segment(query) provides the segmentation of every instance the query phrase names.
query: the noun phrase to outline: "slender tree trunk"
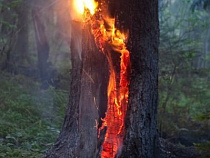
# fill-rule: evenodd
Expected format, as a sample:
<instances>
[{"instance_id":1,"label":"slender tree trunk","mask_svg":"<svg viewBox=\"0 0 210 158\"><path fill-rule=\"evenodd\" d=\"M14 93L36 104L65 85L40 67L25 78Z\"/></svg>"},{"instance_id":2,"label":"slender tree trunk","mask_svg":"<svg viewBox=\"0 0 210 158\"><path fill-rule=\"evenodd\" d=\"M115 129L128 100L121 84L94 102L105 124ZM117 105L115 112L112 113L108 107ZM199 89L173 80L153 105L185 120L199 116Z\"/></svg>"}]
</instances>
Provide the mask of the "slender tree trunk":
<instances>
[{"instance_id":1,"label":"slender tree trunk","mask_svg":"<svg viewBox=\"0 0 210 158\"><path fill-rule=\"evenodd\" d=\"M134 158L138 157L147 158L153 158L158 157L158 142L157 119L158 91L158 50L159 38L158 15L158 0L131 0L129 6L130 10L129 37L131 56L131 78L130 83L129 104L126 121L126 127L127 131L124 144L124 148L122 152L122 157L129 158Z\"/></svg>"},{"instance_id":2,"label":"slender tree trunk","mask_svg":"<svg viewBox=\"0 0 210 158\"><path fill-rule=\"evenodd\" d=\"M210 43L209 45L210 41L210 23L206 31L206 36L204 42L204 47L203 51L204 55L203 56L204 59L203 64L203 68L210 68L210 62L207 58L209 55L210 57ZM208 18L210 18L210 12L208 15Z\"/></svg>"},{"instance_id":3,"label":"slender tree trunk","mask_svg":"<svg viewBox=\"0 0 210 158\"><path fill-rule=\"evenodd\" d=\"M48 41L45 30L45 26L43 20L41 19L42 15L38 9L36 8L37 9L33 9L32 14L34 25L36 41L37 45L38 61L38 67L40 75L40 77L42 81L46 81L48 79L48 75L47 71L48 67L49 47Z\"/></svg>"},{"instance_id":4,"label":"slender tree trunk","mask_svg":"<svg viewBox=\"0 0 210 158\"><path fill-rule=\"evenodd\" d=\"M22 65L26 63L26 61L28 61L28 27L28 16L29 10L28 6L27 6L25 1L23 1L20 6L16 9L18 17L17 28L18 28L17 37L14 49L14 57L15 55L14 61L18 63L16 64Z\"/></svg>"},{"instance_id":5,"label":"slender tree trunk","mask_svg":"<svg viewBox=\"0 0 210 158\"><path fill-rule=\"evenodd\" d=\"M1 40L6 41L1 43L0 58L4 59L4 61L1 60L1 69L3 70L7 69L6 70L10 72L15 72L14 67L14 59L12 62L12 59L14 55L12 52L14 47L16 38L15 37L16 28L14 27L8 27L8 23L10 25L16 26L17 25L16 22L17 18L15 16L11 16L11 14L16 14L16 13L15 9L11 9L8 7L12 0L4 0L0 3L2 3L2 6L7 6L6 7L2 7L1 10L0 16L2 21L0 28ZM5 60L4 58L3 56L5 56ZM4 23L3 22L6 22L6 24Z\"/></svg>"}]
</instances>

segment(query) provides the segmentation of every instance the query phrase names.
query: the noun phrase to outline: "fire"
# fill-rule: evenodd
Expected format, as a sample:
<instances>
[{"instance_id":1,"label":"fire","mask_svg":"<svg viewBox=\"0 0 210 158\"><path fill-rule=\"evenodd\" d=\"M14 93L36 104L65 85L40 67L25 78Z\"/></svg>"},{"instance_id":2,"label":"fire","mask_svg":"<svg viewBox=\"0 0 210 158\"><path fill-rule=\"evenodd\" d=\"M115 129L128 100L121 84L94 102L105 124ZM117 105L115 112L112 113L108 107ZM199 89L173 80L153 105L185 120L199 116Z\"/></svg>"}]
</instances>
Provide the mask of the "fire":
<instances>
[{"instance_id":1,"label":"fire","mask_svg":"<svg viewBox=\"0 0 210 158\"><path fill-rule=\"evenodd\" d=\"M98 4L93 0L74 0L74 5L77 9L77 13L82 14L86 17L86 8L90 13L90 20L92 31L91 29L93 35L95 39L95 42L97 46L107 57L109 64L110 73L107 94L108 98L108 102L106 115L104 119L102 119L103 123L101 127L98 132L100 132L106 125L107 129L105 139L103 143L101 155L102 158L114 158L121 149L122 147L122 143L125 132L124 122L127 109L129 90L129 81L130 59L130 54L126 47L126 34L119 31L115 26L115 19L110 17L106 15L100 15L101 12L96 12ZM113 64L112 53L120 53L120 72L118 74L114 68L115 64L114 62ZM93 16L97 13L101 16Z\"/></svg>"},{"instance_id":2,"label":"fire","mask_svg":"<svg viewBox=\"0 0 210 158\"><path fill-rule=\"evenodd\" d=\"M85 11L85 9L88 9L92 16L94 14L96 9L98 5L97 2L96 2L93 0L73 0L73 5L77 12L77 13L82 15Z\"/></svg>"},{"instance_id":3,"label":"fire","mask_svg":"<svg viewBox=\"0 0 210 158\"><path fill-rule=\"evenodd\" d=\"M106 116L103 120L103 124L99 131L106 126L107 128L105 139L103 145L103 149L101 155L102 158L114 158L121 149L122 147L122 143L125 132L124 121L127 110L128 98L129 90L128 85L129 87L129 81L130 59L130 54L126 47L125 40L126 42L126 35L115 28L115 19L107 17L102 20L92 20L92 32L95 38L96 45L101 49L104 54L106 54L109 63L110 73L109 82L107 94L108 98L108 102ZM114 51L121 54L120 61L120 74L115 73L114 64L111 55ZM107 45L111 46L112 50L108 49ZM117 78L120 78L120 83L117 83ZM107 26L105 28L105 22Z\"/></svg>"}]
</instances>

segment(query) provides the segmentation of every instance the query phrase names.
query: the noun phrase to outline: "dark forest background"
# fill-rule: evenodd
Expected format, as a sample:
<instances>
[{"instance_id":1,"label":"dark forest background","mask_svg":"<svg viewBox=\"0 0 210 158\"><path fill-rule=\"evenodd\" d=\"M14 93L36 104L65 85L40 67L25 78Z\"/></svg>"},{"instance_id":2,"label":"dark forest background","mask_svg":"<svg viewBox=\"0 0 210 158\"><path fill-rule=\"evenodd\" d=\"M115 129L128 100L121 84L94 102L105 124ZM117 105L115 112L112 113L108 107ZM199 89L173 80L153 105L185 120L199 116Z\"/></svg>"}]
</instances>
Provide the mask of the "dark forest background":
<instances>
[{"instance_id":1,"label":"dark forest background","mask_svg":"<svg viewBox=\"0 0 210 158\"><path fill-rule=\"evenodd\" d=\"M69 9L66 1L52 0L0 0L0 157L4 158L27 157L40 157L55 141L60 131L62 124L68 100L69 88L69 71L71 68L69 43L70 43L70 29ZM159 93L158 124L160 136L170 142L182 147L193 147L205 157L210 157L208 151L210 147L210 57L210 0L159 0L160 41L159 52Z\"/></svg>"}]
</instances>

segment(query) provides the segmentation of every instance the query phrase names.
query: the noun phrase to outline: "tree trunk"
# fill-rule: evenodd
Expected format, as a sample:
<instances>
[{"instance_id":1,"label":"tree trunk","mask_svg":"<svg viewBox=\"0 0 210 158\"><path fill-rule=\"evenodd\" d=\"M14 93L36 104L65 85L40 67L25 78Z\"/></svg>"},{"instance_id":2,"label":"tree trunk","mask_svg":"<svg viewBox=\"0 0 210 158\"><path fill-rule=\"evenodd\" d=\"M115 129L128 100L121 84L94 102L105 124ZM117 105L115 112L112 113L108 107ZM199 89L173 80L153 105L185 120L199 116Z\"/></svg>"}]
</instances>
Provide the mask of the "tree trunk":
<instances>
[{"instance_id":1,"label":"tree trunk","mask_svg":"<svg viewBox=\"0 0 210 158\"><path fill-rule=\"evenodd\" d=\"M1 40L5 42L1 42L0 56L1 60L0 65L1 63L1 69L4 70L8 70L6 71L15 73L16 70L14 68L14 60L12 60L14 55L12 52L14 48L16 38L15 37L16 28L10 26L16 26L17 20L16 16L11 16L12 14L16 15L16 11L14 10L17 8L12 9L9 7L12 0L4 0L1 2L3 7L1 7L1 10L0 17L2 21L1 25L0 23L0 28Z\"/></svg>"},{"instance_id":2,"label":"tree trunk","mask_svg":"<svg viewBox=\"0 0 210 158\"><path fill-rule=\"evenodd\" d=\"M210 60L208 59L207 59L210 55L210 43L209 45L210 41L209 43L210 39L210 23L206 31L206 36L204 41L203 56L203 61L204 59L203 63L203 67L201 68L210 68ZM210 12L208 15L208 18L210 18Z\"/></svg>"},{"instance_id":3,"label":"tree trunk","mask_svg":"<svg viewBox=\"0 0 210 158\"><path fill-rule=\"evenodd\" d=\"M129 41L131 53L131 73L129 103L129 109L126 120L126 133L122 152L118 150L116 157L138 157L147 158L157 157L158 141L157 122L158 80L158 39L159 35L158 24L158 4L157 0L145 0L137 1L132 0L122 4L124 9L122 14L116 13L119 17L119 21L124 21L125 27L129 27L130 31L130 36ZM67 113L66 114L63 127L59 137L54 146L44 157L46 158L50 157L54 158L85 157L91 158L100 157L101 149L104 139L105 127L98 138L97 128L101 126L100 118L105 116L108 101L107 94L107 90L109 77L108 62L104 54L97 50L94 39L91 33L89 25L84 26L82 37L82 52L80 61L80 52L78 48L79 34L81 25L76 22L72 22L73 28L71 44L71 56L72 64L70 90L70 95ZM119 54L111 56L113 61L117 61L114 67L119 74ZM120 5L113 8L120 11ZM128 11L126 10L128 6L130 7Z\"/></svg>"},{"instance_id":4,"label":"tree trunk","mask_svg":"<svg viewBox=\"0 0 210 158\"><path fill-rule=\"evenodd\" d=\"M17 27L18 29L17 37L14 49L14 56L15 56L14 60L18 65L22 65L26 63L27 60L29 63L28 54L28 31L29 33L28 26L28 16L29 10L28 6L27 6L25 1L23 1L21 5L16 10L18 17Z\"/></svg>"},{"instance_id":5,"label":"tree trunk","mask_svg":"<svg viewBox=\"0 0 210 158\"><path fill-rule=\"evenodd\" d=\"M54 147L47 153L45 157L61 158L78 157L96 157L99 152L98 145L98 132L97 134L98 124L101 119L105 115L107 98L106 94L107 90L106 90L108 78L106 77L108 73L107 64L108 64L106 58L103 53L99 52L96 47L94 39L90 31L90 25L86 25L84 29L81 28L82 24L78 22L72 22L74 30L72 33L71 48L71 55L72 67L71 72L70 95L67 113L66 114L62 130L58 139ZM80 60L80 53L78 49L78 37L80 33L81 29L82 29L82 55Z\"/></svg>"},{"instance_id":6,"label":"tree trunk","mask_svg":"<svg viewBox=\"0 0 210 158\"><path fill-rule=\"evenodd\" d=\"M159 42L158 11L158 0L131 0L129 6L130 10L129 35L129 40L131 55L131 73L129 95L129 103L126 121L126 127L127 131L124 144L124 148L122 152L122 157L128 158L132 157L133 158L139 157L146 158L151 158L158 157L158 142L157 119L158 91L158 46Z\"/></svg>"},{"instance_id":7,"label":"tree trunk","mask_svg":"<svg viewBox=\"0 0 210 158\"><path fill-rule=\"evenodd\" d=\"M36 41L37 45L38 61L38 68L40 75L40 77L42 81L46 81L48 79L48 75L47 71L48 67L49 47L48 41L45 30L45 26L43 20L41 19L42 15L39 9L36 8L32 10L32 14L34 25Z\"/></svg>"}]
</instances>

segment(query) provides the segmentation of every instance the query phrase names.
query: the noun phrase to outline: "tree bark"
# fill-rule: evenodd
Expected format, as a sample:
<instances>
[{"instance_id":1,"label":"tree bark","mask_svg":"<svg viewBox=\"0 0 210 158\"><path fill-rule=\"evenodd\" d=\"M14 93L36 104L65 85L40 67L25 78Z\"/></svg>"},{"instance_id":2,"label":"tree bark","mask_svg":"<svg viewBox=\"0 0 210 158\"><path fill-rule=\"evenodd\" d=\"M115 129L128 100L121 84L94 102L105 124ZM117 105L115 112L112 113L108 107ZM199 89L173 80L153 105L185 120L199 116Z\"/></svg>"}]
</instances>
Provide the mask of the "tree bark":
<instances>
[{"instance_id":1,"label":"tree bark","mask_svg":"<svg viewBox=\"0 0 210 158\"><path fill-rule=\"evenodd\" d=\"M129 43L131 55L131 73L129 95L129 102L127 115L126 122L126 126L127 132L125 137L124 146L122 153L122 157L137 158L135 157L150 158L158 157L158 148L159 140L158 142L157 119L158 91L158 49L159 41L158 6L158 0L131 0L129 3L130 12L129 33Z\"/></svg>"},{"instance_id":2,"label":"tree bark","mask_svg":"<svg viewBox=\"0 0 210 158\"><path fill-rule=\"evenodd\" d=\"M85 26L82 31L82 55L80 60L80 53L78 49L78 37L80 33L81 29L81 23L76 22L72 22L73 27L71 45L71 54L72 68L71 73L70 94L68 108L65 118L62 130L58 139L54 147L47 153L45 157L61 158L78 157L96 157L99 152L98 145L98 132L97 134L98 124L101 119L105 115L107 98L106 94L107 90L106 90L108 78L107 60L103 53L99 52L96 47L94 39L91 33L90 25Z\"/></svg>"}]
</instances>

